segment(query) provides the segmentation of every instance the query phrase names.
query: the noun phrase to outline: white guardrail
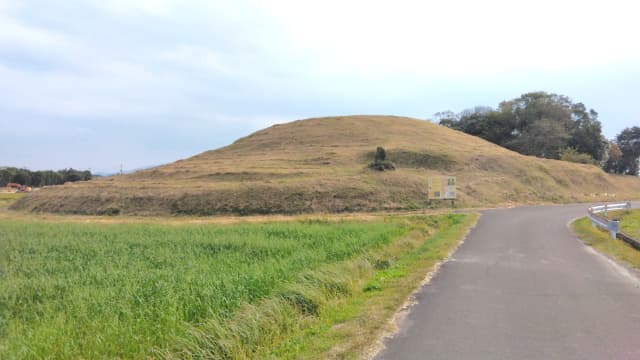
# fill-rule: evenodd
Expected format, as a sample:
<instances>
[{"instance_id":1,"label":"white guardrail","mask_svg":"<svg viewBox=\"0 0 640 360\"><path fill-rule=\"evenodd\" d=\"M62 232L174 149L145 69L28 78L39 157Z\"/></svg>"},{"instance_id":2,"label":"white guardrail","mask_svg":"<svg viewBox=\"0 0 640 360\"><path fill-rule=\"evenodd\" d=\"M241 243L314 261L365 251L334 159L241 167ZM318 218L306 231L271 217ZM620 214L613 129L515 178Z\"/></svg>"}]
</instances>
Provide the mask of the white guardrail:
<instances>
[{"instance_id":1,"label":"white guardrail","mask_svg":"<svg viewBox=\"0 0 640 360\"><path fill-rule=\"evenodd\" d=\"M625 203L613 204L608 204L597 206L590 207L588 210L588 216L591 221L592 225L605 229L610 233L612 239L616 239L616 235L620 232L620 222L617 220L608 220L608 211L625 210L629 211L631 209L631 205L630 201ZM604 212L604 217L597 215Z\"/></svg>"}]
</instances>

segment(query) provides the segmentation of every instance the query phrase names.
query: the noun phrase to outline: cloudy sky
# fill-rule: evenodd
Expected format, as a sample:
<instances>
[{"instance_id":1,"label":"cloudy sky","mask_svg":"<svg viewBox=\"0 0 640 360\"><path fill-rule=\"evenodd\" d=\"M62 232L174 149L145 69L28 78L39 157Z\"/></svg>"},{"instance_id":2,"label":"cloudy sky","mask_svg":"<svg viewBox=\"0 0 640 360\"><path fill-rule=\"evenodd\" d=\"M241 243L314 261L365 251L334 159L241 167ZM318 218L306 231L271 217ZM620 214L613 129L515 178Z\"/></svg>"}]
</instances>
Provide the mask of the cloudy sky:
<instances>
[{"instance_id":1,"label":"cloudy sky","mask_svg":"<svg viewBox=\"0 0 640 360\"><path fill-rule=\"evenodd\" d=\"M425 119L442 110L460 111L478 105L496 106L502 100L514 98L525 92L540 90L564 94L599 111L606 137L614 137L622 128L640 124L639 90L640 80L640 27L633 1L574 1L543 0L522 2L502 0L469 1L307 1L254 0L214 1L160 0L0 0L0 165L42 169L71 167L113 172L123 163L125 170L169 162L231 143L234 139L270 125L307 117L355 114L395 114Z\"/></svg>"}]
</instances>

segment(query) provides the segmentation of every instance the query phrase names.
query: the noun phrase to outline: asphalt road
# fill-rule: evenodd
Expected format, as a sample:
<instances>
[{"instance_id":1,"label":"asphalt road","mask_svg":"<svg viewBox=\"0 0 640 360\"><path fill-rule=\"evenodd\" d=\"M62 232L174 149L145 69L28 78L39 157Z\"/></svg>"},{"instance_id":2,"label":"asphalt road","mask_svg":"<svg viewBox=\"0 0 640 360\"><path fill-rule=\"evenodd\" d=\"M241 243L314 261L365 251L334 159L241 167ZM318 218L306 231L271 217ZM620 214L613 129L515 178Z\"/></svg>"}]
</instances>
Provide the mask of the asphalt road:
<instances>
[{"instance_id":1,"label":"asphalt road","mask_svg":"<svg viewBox=\"0 0 640 360\"><path fill-rule=\"evenodd\" d=\"M386 342L386 349L375 359L640 359L640 280L632 273L581 243L570 231L567 224L573 218L585 216L588 205L577 205L517 208L485 211L465 242L432 280L419 291L415 305L395 336Z\"/></svg>"}]
</instances>

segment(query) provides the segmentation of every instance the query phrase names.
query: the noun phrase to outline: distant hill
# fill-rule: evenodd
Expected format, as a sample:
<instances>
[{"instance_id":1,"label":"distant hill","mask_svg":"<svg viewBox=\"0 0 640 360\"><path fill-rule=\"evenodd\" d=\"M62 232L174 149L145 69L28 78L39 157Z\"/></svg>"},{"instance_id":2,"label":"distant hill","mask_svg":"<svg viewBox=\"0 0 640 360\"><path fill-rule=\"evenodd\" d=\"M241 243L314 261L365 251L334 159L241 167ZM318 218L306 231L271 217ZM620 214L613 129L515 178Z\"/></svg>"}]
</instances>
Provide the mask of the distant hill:
<instances>
[{"instance_id":1,"label":"distant hill","mask_svg":"<svg viewBox=\"0 0 640 360\"><path fill-rule=\"evenodd\" d=\"M521 155L473 136L421 120L390 116L346 116L309 119L273 126L240 139L227 147L205 152L187 159L133 173L43 189L26 197L14 205L14 209L33 211L87 214L189 215L335 212L413 209L426 206L426 177L436 175L457 175L459 204L470 207L521 204L552 203L640 198L640 178L608 175L597 167ZM373 160L377 145L386 148L388 158L396 164L396 170L383 172L371 170L366 166Z\"/></svg>"}]
</instances>

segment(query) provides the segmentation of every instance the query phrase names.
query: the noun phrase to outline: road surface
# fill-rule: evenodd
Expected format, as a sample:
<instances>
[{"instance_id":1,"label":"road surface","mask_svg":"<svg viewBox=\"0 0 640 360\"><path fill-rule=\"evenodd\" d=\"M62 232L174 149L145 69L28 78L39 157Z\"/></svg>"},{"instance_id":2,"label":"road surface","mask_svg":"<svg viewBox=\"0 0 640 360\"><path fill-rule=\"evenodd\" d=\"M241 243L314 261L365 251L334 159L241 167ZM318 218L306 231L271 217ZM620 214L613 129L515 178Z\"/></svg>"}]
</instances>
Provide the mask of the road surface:
<instances>
[{"instance_id":1,"label":"road surface","mask_svg":"<svg viewBox=\"0 0 640 360\"><path fill-rule=\"evenodd\" d=\"M640 359L640 280L632 273L581 243L569 230L567 223L572 219L586 215L587 204L575 205L516 208L485 211L465 242L431 281L418 292L417 302L395 336L385 342L386 348L375 359L608 359Z\"/></svg>"}]
</instances>

